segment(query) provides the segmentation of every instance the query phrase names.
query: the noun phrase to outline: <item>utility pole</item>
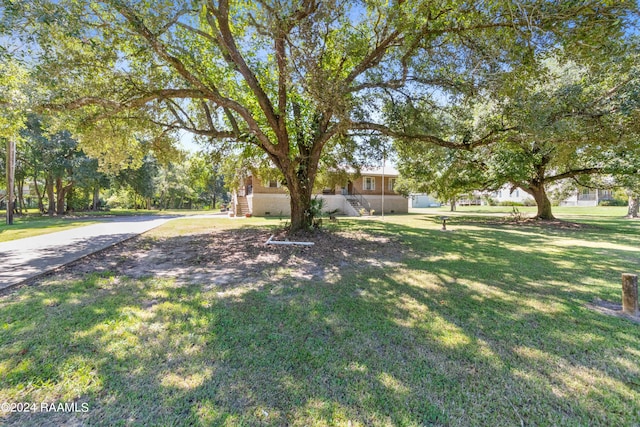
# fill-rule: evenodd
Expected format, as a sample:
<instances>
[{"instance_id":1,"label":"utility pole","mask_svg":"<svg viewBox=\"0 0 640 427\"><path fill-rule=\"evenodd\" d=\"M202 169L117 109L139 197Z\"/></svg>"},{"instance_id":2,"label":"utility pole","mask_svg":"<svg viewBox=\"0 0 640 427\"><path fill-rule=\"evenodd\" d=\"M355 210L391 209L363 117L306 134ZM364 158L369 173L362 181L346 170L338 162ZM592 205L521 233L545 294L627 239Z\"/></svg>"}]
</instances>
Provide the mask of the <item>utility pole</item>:
<instances>
[{"instance_id":1,"label":"utility pole","mask_svg":"<svg viewBox=\"0 0 640 427\"><path fill-rule=\"evenodd\" d=\"M384 184L385 178L386 154L383 147L383 153L382 174L382 183L381 204L381 217L384 221L384 206L385 186L385 182Z\"/></svg>"},{"instance_id":2,"label":"utility pole","mask_svg":"<svg viewBox=\"0 0 640 427\"><path fill-rule=\"evenodd\" d=\"M8 137L7 144L6 166L7 179L6 220L7 225L13 225L14 195L15 162L16 151L15 141Z\"/></svg>"}]
</instances>

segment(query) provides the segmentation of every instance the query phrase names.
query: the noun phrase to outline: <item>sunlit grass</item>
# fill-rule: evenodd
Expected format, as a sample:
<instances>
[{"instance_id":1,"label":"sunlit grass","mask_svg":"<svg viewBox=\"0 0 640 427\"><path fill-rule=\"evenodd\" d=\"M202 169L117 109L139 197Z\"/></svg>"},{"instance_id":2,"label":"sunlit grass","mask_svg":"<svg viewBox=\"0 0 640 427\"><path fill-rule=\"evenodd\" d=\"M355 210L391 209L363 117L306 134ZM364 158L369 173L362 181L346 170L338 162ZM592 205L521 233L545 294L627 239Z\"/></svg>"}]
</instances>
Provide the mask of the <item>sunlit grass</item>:
<instances>
[{"instance_id":1,"label":"sunlit grass","mask_svg":"<svg viewBox=\"0 0 640 427\"><path fill-rule=\"evenodd\" d=\"M87 219L69 219L62 217L57 217L51 218L37 215L39 216L27 216L21 217L17 215L14 219L14 224L9 226L4 221L0 222L0 242L4 242L23 238L36 236L93 224L98 221Z\"/></svg>"},{"instance_id":2,"label":"sunlit grass","mask_svg":"<svg viewBox=\"0 0 640 427\"><path fill-rule=\"evenodd\" d=\"M561 218L569 216L602 217L615 217L619 218L627 215L627 207L621 206L574 207L564 206L555 206L551 209L555 217ZM495 214L508 215L513 212L514 206L458 206L453 213L447 205L435 208L411 208L411 213L423 214L436 213L439 215L452 215ZM534 216L537 210L536 206L516 206L515 209L520 212L529 216Z\"/></svg>"},{"instance_id":3,"label":"sunlit grass","mask_svg":"<svg viewBox=\"0 0 640 427\"><path fill-rule=\"evenodd\" d=\"M213 213L218 211L196 210L172 210L168 211L148 210L118 209L113 209L108 211L80 212L62 216L53 216L41 215L36 211L32 210L25 212L25 215L14 215L14 224L9 226L4 219L5 215L5 211L0 211L0 216L3 220L0 221L0 242L3 242L57 232L97 223L107 218L114 217L139 216L144 215L179 215L183 216L204 215Z\"/></svg>"},{"instance_id":4,"label":"sunlit grass","mask_svg":"<svg viewBox=\"0 0 640 427\"><path fill-rule=\"evenodd\" d=\"M473 217L459 216L446 233L430 213L387 217L383 220L341 219L335 230L360 230L372 236L388 236L401 244L397 261L375 265L362 258L360 268L339 270L321 280L296 278L294 269L273 263L257 279L231 286L179 285L172 280L154 278L136 279L110 272L73 279L55 278L0 298L0 401L81 401L90 403L90 412L73 416L83 424L126 425L420 426L427 425L637 425L640 420L640 325L592 311L585 306L595 298L620 301L620 272L637 272L640 261L638 223L610 217L590 217L587 228L567 229L478 221ZM247 227L274 229L284 224L275 219L255 218L241 219L215 218L171 221L145 235L161 243L177 236ZM3 415L7 424L63 425L72 419L70 414ZM565 220L581 220L567 214ZM317 265L332 271L335 266Z\"/></svg>"}]
</instances>

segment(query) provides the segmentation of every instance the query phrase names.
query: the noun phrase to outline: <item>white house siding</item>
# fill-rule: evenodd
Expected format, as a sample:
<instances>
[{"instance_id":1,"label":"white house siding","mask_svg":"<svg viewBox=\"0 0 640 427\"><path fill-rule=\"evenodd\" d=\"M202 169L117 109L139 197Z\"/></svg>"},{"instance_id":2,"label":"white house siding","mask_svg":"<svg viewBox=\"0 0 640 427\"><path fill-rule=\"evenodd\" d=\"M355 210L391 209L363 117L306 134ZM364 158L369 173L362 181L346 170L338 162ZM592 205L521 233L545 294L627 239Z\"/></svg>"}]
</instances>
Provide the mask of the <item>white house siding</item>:
<instances>
[{"instance_id":1,"label":"white house siding","mask_svg":"<svg viewBox=\"0 0 640 427\"><path fill-rule=\"evenodd\" d=\"M396 195L395 196L389 195L385 195L384 200L384 213L408 213L408 207L409 203L408 199L402 196ZM382 195L366 195L365 198L369 203L372 209L378 214L382 212Z\"/></svg>"},{"instance_id":2,"label":"white house siding","mask_svg":"<svg viewBox=\"0 0 640 427\"><path fill-rule=\"evenodd\" d=\"M255 196L251 195L247 197L250 209L253 215L260 216L289 216L291 212L290 203L290 198L288 194L270 194L260 193ZM323 211L326 212L338 210L338 214L345 214L350 216L359 215L342 195L319 195L319 197L325 200Z\"/></svg>"},{"instance_id":3,"label":"white house siding","mask_svg":"<svg viewBox=\"0 0 640 427\"><path fill-rule=\"evenodd\" d=\"M289 216L291 212L290 203L290 198L288 194L265 194L263 193L256 196L252 195L248 196L247 198L252 214L258 216Z\"/></svg>"},{"instance_id":4,"label":"white house siding","mask_svg":"<svg viewBox=\"0 0 640 427\"><path fill-rule=\"evenodd\" d=\"M323 211L328 212L333 211L337 209L339 214L343 214L349 216L355 216L360 215L355 210L349 203L345 197L341 195L321 195L320 197L325 200L324 204Z\"/></svg>"},{"instance_id":5,"label":"white house siding","mask_svg":"<svg viewBox=\"0 0 640 427\"><path fill-rule=\"evenodd\" d=\"M258 198L251 195L247 197L248 204L253 215L258 216L287 216L291 214L289 194L259 194ZM338 209L338 214L342 214L350 216L357 216L358 214L343 195L318 195L326 201L323 208L324 213ZM401 196L385 196L384 204L385 208L385 213L408 213L408 200ZM381 196L367 196L366 200L370 203L371 207L377 214L381 213L382 200Z\"/></svg>"},{"instance_id":6,"label":"white house siding","mask_svg":"<svg viewBox=\"0 0 640 427\"><path fill-rule=\"evenodd\" d=\"M432 197L428 195L424 194L414 194L409 198L410 208L421 208L436 207L440 207L442 204Z\"/></svg>"},{"instance_id":7,"label":"white house siding","mask_svg":"<svg viewBox=\"0 0 640 427\"><path fill-rule=\"evenodd\" d=\"M498 203L505 202L523 203L527 200L531 200L534 198L523 190L518 188L511 191L511 186L503 186L502 188L488 195Z\"/></svg>"}]
</instances>

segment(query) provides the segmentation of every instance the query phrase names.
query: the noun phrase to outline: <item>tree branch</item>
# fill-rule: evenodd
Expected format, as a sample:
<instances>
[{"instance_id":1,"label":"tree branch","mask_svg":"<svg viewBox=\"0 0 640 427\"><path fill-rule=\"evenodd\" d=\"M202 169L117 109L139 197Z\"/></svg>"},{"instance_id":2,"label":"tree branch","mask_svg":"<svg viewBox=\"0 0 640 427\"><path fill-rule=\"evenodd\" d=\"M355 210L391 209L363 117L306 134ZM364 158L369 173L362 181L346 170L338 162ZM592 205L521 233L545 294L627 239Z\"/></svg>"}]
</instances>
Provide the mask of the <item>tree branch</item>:
<instances>
[{"instance_id":1,"label":"tree branch","mask_svg":"<svg viewBox=\"0 0 640 427\"><path fill-rule=\"evenodd\" d=\"M400 41L400 31L395 30L381 42L353 69L345 79L345 84L349 85L362 73L378 64L383 58L387 50L392 43Z\"/></svg>"},{"instance_id":2,"label":"tree branch","mask_svg":"<svg viewBox=\"0 0 640 427\"><path fill-rule=\"evenodd\" d=\"M576 176L583 175L591 175L603 173L603 168L584 168L582 169L578 169L565 172L551 177L545 178L545 182L549 183L557 181L568 178L572 178Z\"/></svg>"},{"instance_id":3,"label":"tree branch","mask_svg":"<svg viewBox=\"0 0 640 427\"><path fill-rule=\"evenodd\" d=\"M249 110L237 102L222 96L218 89L214 85L208 86L206 85L186 68L186 66L177 58L169 54L165 46L145 25L132 9L120 0L114 0L114 4L117 11L122 14L133 27L135 31L145 39L156 53L164 60L182 77L188 82L208 95L200 98L207 98L212 100L221 106L229 108L237 112L245 120L251 131L258 138L265 149L272 150L276 148L262 131ZM210 0L209 3L210 8L215 14L217 10Z\"/></svg>"},{"instance_id":4,"label":"tree branch","mask_svg":"<svg viewBox=\"0 0 640 427\"><path fill-rule=\"evenodd\" d=\"M82 97L66 103L58 104L43 104L42 108L46 109L57 110L69 109L73 110L89 106L102 106L116 112L128 108L134 108L142 106L147 103L155 100L178 99L206 99L211 97L201 91L196 89L163 89L161 90L151 91L137 98L134 98L120 102L97 97Z\"/></svg>"},{"instance_id":5,"label":"tree branch","mask_svg":"<svg viewBox=\"0 0 640 427\"><path fill-rule=\"evenodd\" d=\"M426 142L445 148L465 150L471 150L475 148L492 144L498 135L517 129L515 128L505 128L492 131L482 137L467 143L458 143L446 140L432 135L418 134L413 134L395 131L384 125L368 122L351 122L348 127L351 130L371 130L390 137L407 140Z\"/></svg>"},{"instance_id":6,"label":"tree branch","mask_svg":"<svg viewBox=\"0 0 640 427\"><path fill-rule=\"evenodd\" d=\"M231 131L224 131L210 130L200 129L192 127L186 125L183 120L177 120L172 123L167 123L154 120L150 119L151 123L170 130L184 130L197 135L206 136L211 138L222 139L228 139L241 140L238 135ZM243 139L246 142L250 142Z\"/></svg>"},{"instance_id":7,"label":"tree branch","mask_svg":"<svg viewBox=\"0 0 640 427\"><path fill-rule=\"evenodd\" d=\"M229 7L228 0L220 0L218 9L211 7L211 11L217 19L217 23L212 19L211 14L207 14L208 23L215 32L220 46L223 50L223 55L226 61L236 69L241 75L255 96L270 126L279 137L279 141L288 146L288 141L284 140L280 131L278 116L275 112L271 101L244 59L237 46L229 23ZM212 6L211 1L207 2Z\"/></svg>"}]
</instances>

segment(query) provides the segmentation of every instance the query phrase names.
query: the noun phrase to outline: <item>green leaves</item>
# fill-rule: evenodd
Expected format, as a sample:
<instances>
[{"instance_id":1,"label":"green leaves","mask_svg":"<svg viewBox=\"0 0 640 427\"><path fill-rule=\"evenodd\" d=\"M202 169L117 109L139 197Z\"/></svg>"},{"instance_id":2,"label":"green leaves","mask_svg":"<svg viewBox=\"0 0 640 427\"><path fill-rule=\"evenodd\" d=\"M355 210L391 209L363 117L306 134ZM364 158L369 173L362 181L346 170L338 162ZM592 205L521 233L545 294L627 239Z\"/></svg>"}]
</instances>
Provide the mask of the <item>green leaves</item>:
<instances>
[{"instance_id":1,"label":"green leaves","mask_svg":"<svg viewBox=\"0 0 640 427\"><path fill-rule=\"evenodd\" d=\"M17 139L19 136L19 131L23 128L26 118L26 112L28 105L27 91L28 71L20 64L16 61L5 59L0 65L0 139Z\"/></svg>"},{"instance_id":2,"label":"green leaves","mask_svg":"<svg viewBox=\"0 0 640 427\"><path fill-rule=\"evenodd\" d=\"M217 2L152 0L137 2L122 0L34 0L19 8L9 0L1 0L8 11L0 17L1 28L24 45L23 57L33 64L40 88L37 104L56 114L60 128L70 128L89 154L100 157L104 169L137 165L148 150L170 152L168 147L180 129L223 146L250 146L251 155L274 164L287 179L290 189L312 188L322 159L348 151L361 132L396 137L446 147L470 149L504 141L512 122L518 123L521 115L512 100L531 87L525 76L542 77L543 59L560 53L580 59L611 56L638 6L632 1L561 2L496 0L477 2L450 0L436 2L371 0L363 1L222 1ZM548 116L536 116L537 134L550 129L546 124L573 102L591 96L587 91L558 93L559 105L542 98L527 100L524 110L539 102ZM568 133L576 127L569 120L557 121L556 133ZM507 120L496 112L503 107ZM601 133L596 122L590 131ZM628 97L625 108L634 108ZM557 106L557 113L545 106Z\"/></svg>"}]
</instances>

